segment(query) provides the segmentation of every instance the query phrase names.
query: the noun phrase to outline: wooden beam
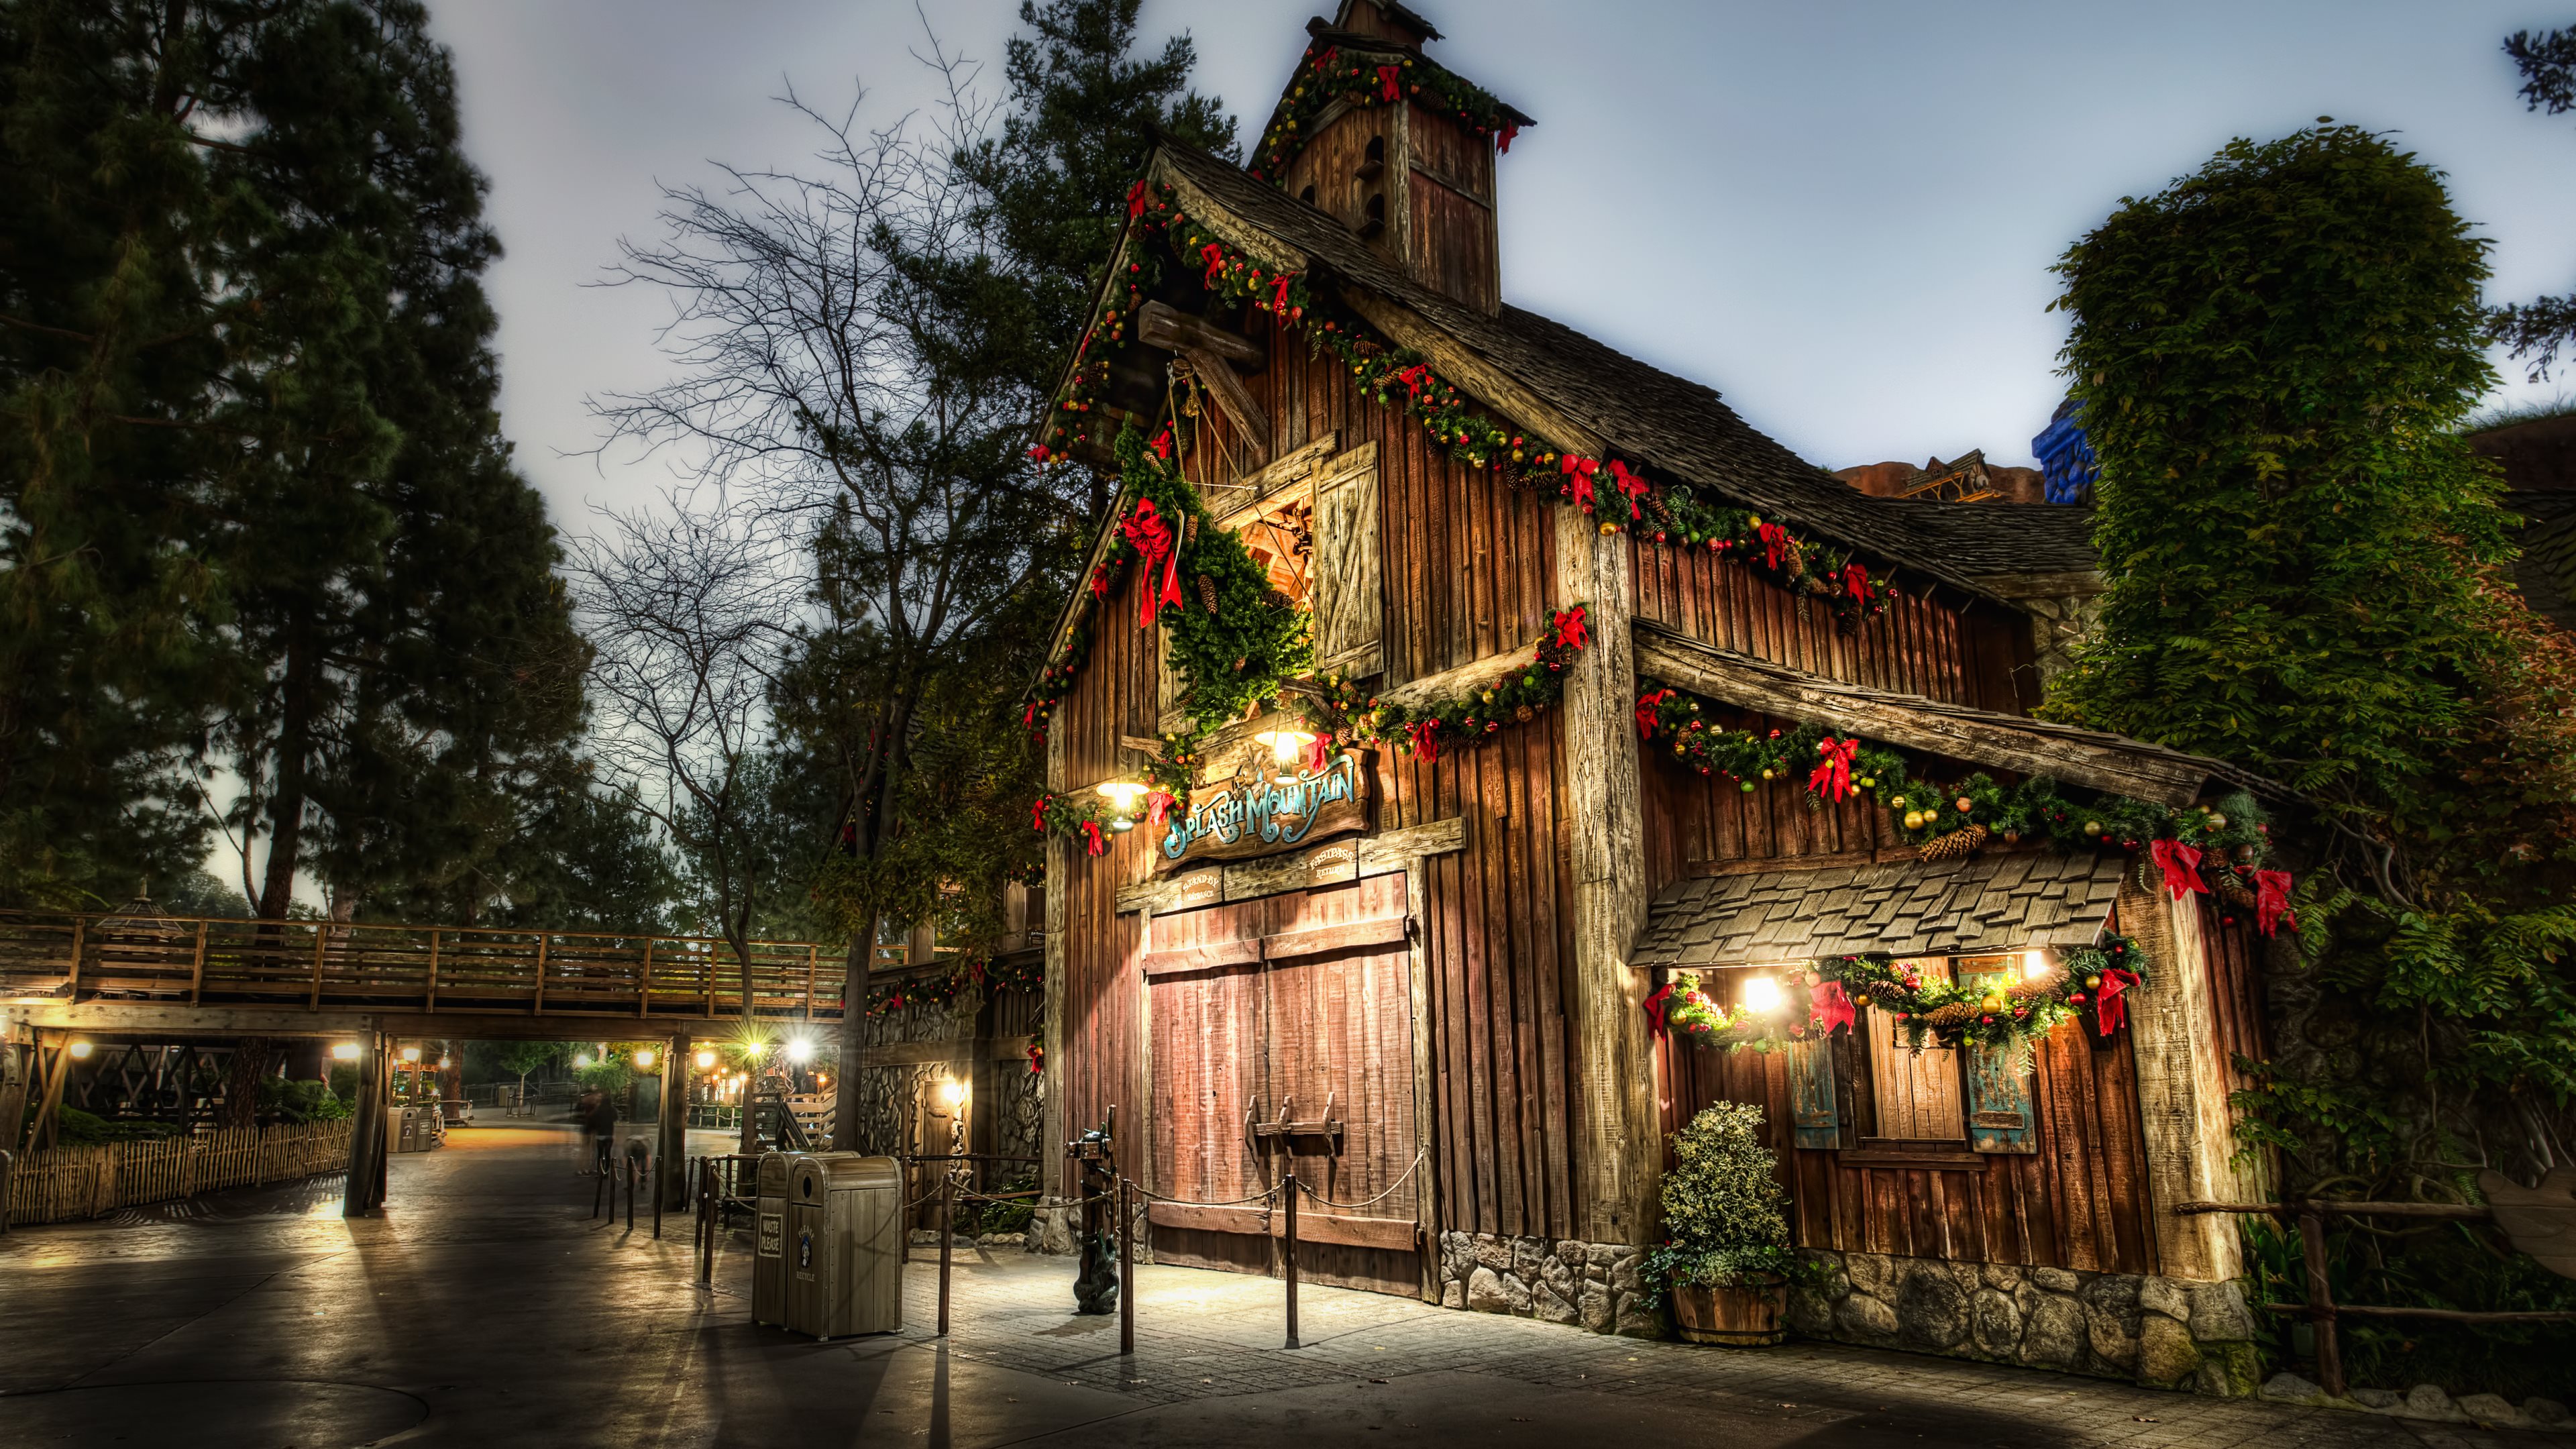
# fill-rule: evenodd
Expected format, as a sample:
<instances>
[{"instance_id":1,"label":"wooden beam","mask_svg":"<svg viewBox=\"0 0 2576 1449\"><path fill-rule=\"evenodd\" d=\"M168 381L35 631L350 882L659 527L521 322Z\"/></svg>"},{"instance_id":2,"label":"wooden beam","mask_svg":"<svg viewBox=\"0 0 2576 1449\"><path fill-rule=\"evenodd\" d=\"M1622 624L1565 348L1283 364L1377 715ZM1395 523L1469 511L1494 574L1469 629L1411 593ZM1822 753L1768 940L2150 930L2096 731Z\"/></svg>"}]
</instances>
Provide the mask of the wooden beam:
<instances>
[{"instance_id":1,"label":"wooden beam","mask_svg":"<svg viewBox=\"0 0 2576 1449\"><path fill-rule=\"evenodd\" d=\"M1368 878L1419 868L1420 859L1464 850L1465 843L1465 817L1452 817L1366 836L1359 843L1358 876Z\"/></svg>"},{"instance_id":2,"label":"wooden beam","mask_svg":"<svg viewBox=\"0 0 2576 1449\"><path fill-rule=\"evenodd\" d=\"M1230 246L1258 258L1270 268L1292 274L1303 273L1312 265L1308 255L1264 229L1247 223L1212 198L1182 171L1158 161L1149 180L1172 185L1176 204L1184 215L1201 224Z\"/></svg>"},{"instance_id":3,"label":"wooden beam","mask_svg":"<svg viewBox=\"0 0 2576 1449\"><path fill-rule=\"evenodd\" d=\"M2214 764L2135 741L1991 712L1967 710L1920 697L1870 690L1775 665L1689 639L1659 625L1640 622L1635 628L1636 673L1737 707L1850 732L1897 747L1988 764L2171 806L2187 805L2197 798Z\"/></svg>"},{"instance_id":4,"label":"wooden beam","mask_svg":"<svg viewBox=\"0 0 2576 1449\"><path fill-rule=\"evenodd\" d=\"M1299 1241L1410 1252L1417 1246L1418 1225L1410 1218L1374 1218L1319 1212L1308 1209L1298 1214ZM1285 1213L1244 1206L1210 1207L1187 1204L1156 1202L1149 1204L1148 1220L1156 1226L1278 1238L1285 1234Z\"/></svg>"},{"instance_id":5,"label":"wooden beam","mask_svg":"<svg viewBox=\"0 0 2576 1449\"><path fill-rule=\"evenodd\" d=\"M869 1046L863 1056L862 1065L872 1067L889 1066L965 1064L971 1056L971 1042L963 1040L935 1040L903 1042Z\"/></svg>"},{"instance_id":6,"label":"wooden beam","mask_svg":"<svg viewBox=\"0 0 2576 1449\"><path fill-rule=\"evenodd\" d=\"M734 1036L743 1025L737 1016L653 1015L640 1023L629 1008L597 1013L438 1010L434 1012L325 1006L317 1011L297 1007L241 1006L96 1000L25 1008L20 1015L31 1025L50 1031L223 1036L347 1037L374 1031L396 1032L406 1037L500 1040L580 1041L642 1036L658 1037L682 1030L697 1036ZM787 1018L755 1017L757 1023L782 1028L792 1024Z\"/></svg>"},{"instance_id":7,"label":"wooden beam","mask_svg":"<svg viewBox=\"0 0 2576 1449\"><path fill-rule=\"evenodd\" d=\"M1376 698L1383 703L1400 705L1409 710L1451 697L1529 666L1541 635L1518 646L1376 692Z\"/></svg>"},{"instance_id":8,"label":"wooden beam","mask_svg":"<svg viewBox=\"0 0 2576 1449\"><path fill-rule=\"evenodd\" d=\"M1335 865L1333 879L1365 879L1409 869L1422 858L1454 852L1465 848L1465 818L1449 818L1360 837L1355 841L1328 841L1309 850L1217 868L1204 867L1152 881L1119 887L1115 910L1121 914L1140 911L1152 916L1271 892L1264 887L1283 889L1319 883L1308 857L1349 848L1356 854L1355 869ZM1188 887L1195 881L1201 888L1194 894Z\"/></svg>"},{"instance_id":9,"label":"wooden beam","mask_svg":"<svg viewBox=\"0 0 2576 1449\"><path fill-rule=\"evenodd\" d=\"M1203 492L1221 530L1237 532L1274 504L1274 497L1302 483L1309 484L1322 463L1337 451L1338 430L1327 430L1321 435L1232 482L1213 485Z\"/></svg>"},{"instance_id":10,"label":"wooden beam","mask_svg":"<svg viewBox=\"0 0 2576 1449\"><path fill-rule=\"evenodd\" d=\"M1138 313L1137 339L1149 346L1176 353L1201 352L1255 369L1268 365L1269 353L1263 345L1200 317L1186 314L1161 301L1150 301Z\"/></svg>"},{"instance_id":11,"label":"wooden beam","mask_svg":"<svg viewBox=\"0 0 2576 1449\"><path fill-rule=\"evenodd\" d=\"M1213 395L1218 406L1246 441L1256 461L1266 462L1271 454L1271 433L1268 417L1227 361L1203 349L1192 347L1181 350L1198 379Z\"/></svg>"},{"instance_id":12,"label":"wooden beam","mask_svg":"<svg viewBox=\"0 0 2576 1449\"><path fill-rule=\"evenodd\" d=\"M1633 718L1636 680L1627 539L1601 533L1580 509L1555 508L1555 595L1561 602L1588 601L1594 642L1567 665L1557 723L1562 732L1564 849L1570 881L1569 1027L1573 1036L1573 1080L1581 1094L1572 1161L1579 1236L1588 1241L1644 1246L1653 1240L1661 1160L1661 1124L1650 1066L1655 1049L1643 1007L1649 973L1628 969L1627 962L1647 918L1641 761Z\"/></svg>"},{"instance_id":13,"label":"wooden beam","mask_svg":"<svg viewBox=\"0 0 2576 1449\"><path fill-rule=\"evenodd\" d=\"M1523 431L1543 436L1558 449L1597 458L1609 450L1607 440L1543 400L1499 367L1493 366L1404 305L1380 298L1352 285L1338 292L1367 322L1402 347L1421 354L1440 377L1519 425Z\"/></svg>"}]
</instances>

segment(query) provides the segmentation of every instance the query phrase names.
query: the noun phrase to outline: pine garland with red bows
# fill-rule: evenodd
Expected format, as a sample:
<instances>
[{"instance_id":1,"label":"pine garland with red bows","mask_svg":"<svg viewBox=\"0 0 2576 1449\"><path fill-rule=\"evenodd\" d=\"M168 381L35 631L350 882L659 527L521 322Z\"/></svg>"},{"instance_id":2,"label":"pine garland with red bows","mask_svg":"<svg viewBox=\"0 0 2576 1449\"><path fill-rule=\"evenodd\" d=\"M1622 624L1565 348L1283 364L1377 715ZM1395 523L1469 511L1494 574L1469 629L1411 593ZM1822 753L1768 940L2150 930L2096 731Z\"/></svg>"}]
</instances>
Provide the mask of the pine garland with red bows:
<instances>
[{"instance_id":1,"label":"pine garland with red bows","mask_svg":"<svg viewBox=\"0 0 2576 1449\"><path fill-rule=\"evenodd\" d=\"M1266 126L1248 174L1284 187L1287 170L1311 139L1317 118L1336 103L1369 109L1409 99L1437 113L1453 117L1474 134L1494 137L1500 151L1507 152L1519 128L1514 113L1494 96L1425 57L1391 47L1385 50L1309 46L1288 89Z\"/></svg>"},{"instance_id":2,"label":"pine garland with red bows","mask_svg":"<svg viewBox=\"0 0 2576 1449\"><path fill-rule=\"evenodd\" d=\"M1528 723L1562 699L1564 670L1591 641L1584 602L1556 613L1527 664L1459 695L1410 708L1366 693L1354 682L1330 674L1315 681L1315 690L1305 695L1304 727L1318 738L1318 749L1391 742L1397 750L1428 762L1437 760L1445 750L1478 742L1499 732L1507 724Z\"/></svg>"}]
</instances>

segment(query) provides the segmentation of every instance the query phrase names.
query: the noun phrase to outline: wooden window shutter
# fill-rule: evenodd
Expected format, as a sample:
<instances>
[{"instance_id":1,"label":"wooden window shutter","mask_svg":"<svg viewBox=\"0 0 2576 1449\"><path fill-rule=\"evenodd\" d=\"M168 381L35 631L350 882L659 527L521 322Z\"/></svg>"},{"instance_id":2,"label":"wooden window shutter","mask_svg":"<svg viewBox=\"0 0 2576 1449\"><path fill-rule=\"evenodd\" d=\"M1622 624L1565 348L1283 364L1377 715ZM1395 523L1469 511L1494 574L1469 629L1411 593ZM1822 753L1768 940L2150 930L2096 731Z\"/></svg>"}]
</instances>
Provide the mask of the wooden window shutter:
<instances>
[{"instance_id":1,"label":"wooden window shutter","mask_svg":"<svg viewBox=\"0 0 2576 1449\"><path fill-rule=\"evenodd\" d=\"M1315 482L1313 573L1314 642L1318 669L1359 679L1381 672L1384 607L1381 564L1380 499L1377 444L1371 441L1337 456L1321 467Z\"/></svg>"},{"instance_id":2,"label":"wooden window shutter","mask_svg":"<svg viewBox=\"0 0 2576 1449\"><path fill-rule=\"evenodd\" d=\"M2036 1154L2031 1053L2016 1045L1970 1047L1964 1050L1965 1104L1970 1146L1978 1152ZM1969 986L2002 990L2009 984L2008 976L1979 974L1961 978Z\"/></svg>"},{"instance_id":3,"label":"wooden window shutter","mask_svg":"<svg viewBox=\"0 0 2576 1449\"><path fill-rule=\"evenodd\" d=\"M1833 1042L1828 1036L1811 1035L1790 1044L1787 1055L1794 1145L1799 1148L1828 1149L1843 1146L1843 1118Z\"/></svg>"},{"instance_id":4,"label":"wooden window shutter","mask_svg":"<svg viewBox=\"0 0 2576 1449\"><path fill-rule=\"evenodd\" d=\"M1184 707L1187 684L1171 664L1172 640L1170 628L1159 621L1155 629L1157 669L1157 731L1168 735L1183 730L1187 724Z\"/></svg>"}]
</instances>

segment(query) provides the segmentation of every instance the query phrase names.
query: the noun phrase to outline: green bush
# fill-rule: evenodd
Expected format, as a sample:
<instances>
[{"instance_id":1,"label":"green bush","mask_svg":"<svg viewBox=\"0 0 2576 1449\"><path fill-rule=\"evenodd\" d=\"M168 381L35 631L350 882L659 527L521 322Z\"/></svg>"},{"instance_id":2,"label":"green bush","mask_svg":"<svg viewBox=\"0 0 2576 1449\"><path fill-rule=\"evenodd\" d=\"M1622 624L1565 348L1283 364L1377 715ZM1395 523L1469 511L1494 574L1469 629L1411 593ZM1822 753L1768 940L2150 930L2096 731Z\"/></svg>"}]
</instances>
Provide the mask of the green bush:
<instances>
[{"instance_id":1,"label":"green bush","mask_svg":"<svg viewBox=\"0 0 2576 1449\"><path fill-rule=\"evenodd\" d=\"M318 1079L294 1080L273 1078L263 1080L260 1089L260 1114L262 1119L294 1123L337 1120L350 1116L351 1108L334 1091L330 1084Z\"/></svg>"},{"instance_id":2,"label":"green bush","mask_svg":"<svg viewBox=\"0 0 2576 1449\"><path fill-rule=\"evenodd\" d=\"M56 1144L63 1146L91 1146L133 1141L162 1139L179 1135L179 1129L171 1124L147 1121L113 1121L65 1104L57 1108Z\"/></svg>"},{"instance_id":3,"label":"green bush","mask_svg":"<svg viewBox=\"0 0 2576 1449\"><path fill-rule=\"evenodd\" d=\"M1648 1254L1643 1268L1649 1308L1660 1302L1668 1285L1687 1283L1713 1287L1795 1276L1799 1268L1787 1218L1788 1194L1778 1178L1776 1155L1758 1139L1765 1118L1760 1108L1744 1103L1722 1102L1704 1109L1671 1138L1678 1162L1664 1177L1661 1198L1668 1241Z\"/></svg>"}]
</instances>

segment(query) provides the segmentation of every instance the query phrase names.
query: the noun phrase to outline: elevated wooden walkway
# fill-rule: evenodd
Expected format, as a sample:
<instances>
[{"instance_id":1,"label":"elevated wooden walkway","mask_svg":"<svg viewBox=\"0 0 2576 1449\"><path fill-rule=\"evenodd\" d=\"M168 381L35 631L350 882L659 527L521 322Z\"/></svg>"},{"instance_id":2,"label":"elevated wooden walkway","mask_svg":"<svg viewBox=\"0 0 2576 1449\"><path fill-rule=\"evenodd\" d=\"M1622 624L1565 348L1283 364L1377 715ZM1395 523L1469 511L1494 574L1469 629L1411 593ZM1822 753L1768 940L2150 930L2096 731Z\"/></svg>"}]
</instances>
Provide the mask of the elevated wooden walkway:
<instances>
[{"instance_id":1,"label":"elevated wooden walkway","mask_svg":"<svg viewBox=\"0 0 2576 1449\"><path fill-rule=\"evenodd\" d=\"M0 912L0 1004L9 1015L43 1029L306 1034L372 1029L412 1036L591 1038L621 1034L648 1037L757 1023L837 1022L843 1013L843 948L808 942L754 942L748 993L732 946L717 938L290 920ZM879 947L873 969L891 971L911 965L904 947Z\"/></svg>"}]
</instances>

